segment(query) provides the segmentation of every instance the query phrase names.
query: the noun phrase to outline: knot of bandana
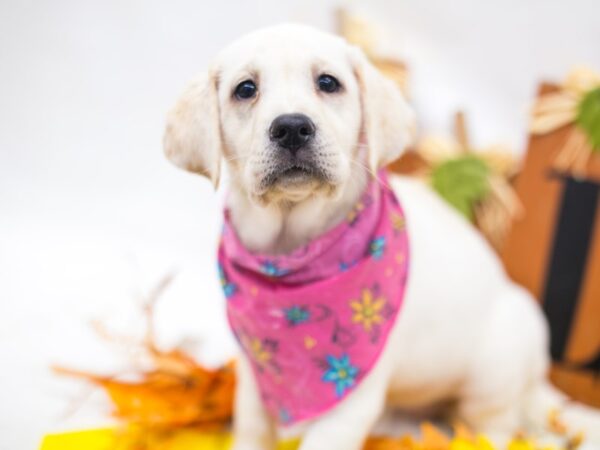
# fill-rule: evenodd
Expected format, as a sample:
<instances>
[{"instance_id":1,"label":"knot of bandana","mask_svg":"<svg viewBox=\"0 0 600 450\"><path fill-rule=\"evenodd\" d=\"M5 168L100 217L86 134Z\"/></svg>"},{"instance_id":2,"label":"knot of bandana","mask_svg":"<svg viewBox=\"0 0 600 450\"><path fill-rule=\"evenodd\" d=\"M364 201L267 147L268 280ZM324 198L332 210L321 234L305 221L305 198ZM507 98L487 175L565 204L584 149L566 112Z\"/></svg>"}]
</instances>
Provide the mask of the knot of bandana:
<instances>
[{"instance_id":1,"label":"knot of bandana","mask_svg":"<svg viewBox=\"0 0 600 450\"><path fill-rule=\"evenodd\" d=\"M409 249L403 211L394 194L388 187L385 172L380 172L378 180L372 180L362 196L343 222L302 248L285 255L265 255L251 253L241 244L229 222L227 211L218 256L221 282L227 301L227 315L232 330L251 363L263 401L268 412L284 426L315 417L332 407L354 389L371 370L382 351L402 303L407 280Z\"/></svg>"}]
</instances>

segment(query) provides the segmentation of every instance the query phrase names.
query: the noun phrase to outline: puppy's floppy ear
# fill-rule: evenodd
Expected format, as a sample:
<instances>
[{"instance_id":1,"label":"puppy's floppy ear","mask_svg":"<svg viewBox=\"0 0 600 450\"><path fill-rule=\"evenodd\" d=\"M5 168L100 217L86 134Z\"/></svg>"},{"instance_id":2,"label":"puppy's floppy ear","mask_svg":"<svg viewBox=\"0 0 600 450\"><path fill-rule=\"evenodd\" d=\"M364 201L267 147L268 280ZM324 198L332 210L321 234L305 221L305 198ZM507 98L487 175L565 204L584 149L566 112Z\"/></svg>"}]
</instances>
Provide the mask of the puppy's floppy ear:
<instances>
[{"instance_id":1,"label":"puppy's floppy ear","mask_svg":"<svg viewBox=\"0 0 600 450\"><path fill-rule=\"evenodd\" d=\"M210 73L202 75L189 84L175 105L168 114L163 142L165 154L172 163L179 167L208 177L216 188L219 182L222 148L217 95L216 76Z\"/></svg>"},{"instance_id":2,"label":"puppy's floppy ear","mask_svg":"<svg viewBox=\"0 0 600 450\"><path fill-rule=\"evenodd\" d=\"M381 74L367 59L363 52L357 48L352 48L351 58L360 89L363 119L362 130L368 146L368 160L369 168L374 171L398 158L403 150L412 143L416 129L414 113L399 89L393 82Z\"/></svg>"}]
</instances>

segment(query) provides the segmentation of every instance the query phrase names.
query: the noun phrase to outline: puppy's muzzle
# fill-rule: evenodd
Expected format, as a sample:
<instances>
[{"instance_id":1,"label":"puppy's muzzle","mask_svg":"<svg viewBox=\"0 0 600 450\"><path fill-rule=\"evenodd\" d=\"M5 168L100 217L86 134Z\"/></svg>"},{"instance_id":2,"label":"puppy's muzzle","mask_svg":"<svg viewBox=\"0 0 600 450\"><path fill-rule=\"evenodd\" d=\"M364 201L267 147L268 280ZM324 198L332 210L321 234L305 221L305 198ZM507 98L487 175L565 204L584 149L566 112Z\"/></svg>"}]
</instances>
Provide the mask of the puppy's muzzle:
<instances>
[{"instance_id":1,"label":"puppy's muzzle","mask_svg":"<svg viewBox=\"0 0 600 450\"><path fill-rule=\"evenodd\" d=\"M269 133L271 142L275 144L281 149L289 151L294 157L300 149L308 146L314 138L315 134L315 124L304 114L295 113L293 114L285 114L279 116L272 122Z\"/></svg>"},{"instance_id":2,"label":"puppy's muzzle","mask_svg":"<svg viewBox=\"0 0 600 450\"><path fill-rule=\"evenodd\" d=\"M316 126L310 118L300 113L282 114L274 119L269 129L269 136L272 147L272 167L266 174L261 183L264 189L278 183L280 187L297 187L303 185L313 185L315 181L323 182L328 178L322 168L322 164L319 157L318 145L316 145Z\"/></svg>"}]
</instances>

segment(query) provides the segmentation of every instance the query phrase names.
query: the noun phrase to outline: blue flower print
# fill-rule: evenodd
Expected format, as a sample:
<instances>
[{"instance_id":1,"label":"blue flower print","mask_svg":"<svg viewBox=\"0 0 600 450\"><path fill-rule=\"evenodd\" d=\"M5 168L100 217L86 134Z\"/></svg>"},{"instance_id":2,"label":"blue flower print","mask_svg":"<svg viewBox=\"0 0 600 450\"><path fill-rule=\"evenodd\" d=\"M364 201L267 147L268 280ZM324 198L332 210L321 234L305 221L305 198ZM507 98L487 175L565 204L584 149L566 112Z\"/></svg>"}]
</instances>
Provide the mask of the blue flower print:
<instances>
[{"instance_id":1,"label":"blue flower print","mask_svg":"<svg viewBox=\"0 0 600 450\"><path fill-rule=\"evenodd\" d=\"M261 266L261 270L263 274L274 277L277 277L282 276L288 273L289 272L285 269L280 269L274 262L270 261L265 261Z\"/></svg>"},{"instance_id":2,"label":"blue flower print","mask_svg":"<svg viewBox=\"0 0 600 450\"><path fill-rule=\"evenodd\" d=\"M223 267L221 264L218 264L218 270L221 286L225 295L225 297L228 299L235 293L237 289L236 285L228 281Z\"/></svg>"},{"instance_id":3,"label":"blue flower print","mask_svg":"<svg viewBox=\"0 0 600 450\"><path fill-rule=\"evenodd\" d=\"M297 325L305 322L309 320L310 316L310 312L306 308L299 306L295 305L284 309L285 316L287 320L290 325Z\"/></svg>"},{"instance_id":4,"label":"blue flower print","mask_svg":"<svg viewBox=\"0 0 600 450\"><path fill-rule=\"evenodd\" d=\"M279 416L280 422L284 424L289 423L292 421L292 417L287 409L283 408L280 408L279 412Z\"/></svg>"},{"instance_id":5,"label":"blue flower print","mask_svg":"<svg viewBox=\"0 0 600 450\"><path fill-rule=\"evenodd\" d=\"M382 256L385 250L385 238L383 235L372 240L369 247L369 251L371 255L374 259L380 259Z\"/></svg>"},{"instance_id":6,"label":"blue flower print","mask_svg":"<svg viewBox=\"0 0 600 450\"><path fill-rule=\"evenodd\" d=\"M355 264L356 266L357 261L354 260L349 263L344 262L340 262L339 266L339 270L342 272L346 271L353 267Z\"/></svg>"},{"instance_id":7,"label":"blue flower print","mask_svg":"<svg viewBox=\"0 0 600 450\"><path fill-rule=\"evenodd\" d=\"M359 371L355 366L351 365L348 354L344 354L338 359L331 355L326 356L329 367L321 379L326 382L330 382L335 384L335 391L338 398L343 396L347 389L353 386Z\"/></svg>"}]
</instances>

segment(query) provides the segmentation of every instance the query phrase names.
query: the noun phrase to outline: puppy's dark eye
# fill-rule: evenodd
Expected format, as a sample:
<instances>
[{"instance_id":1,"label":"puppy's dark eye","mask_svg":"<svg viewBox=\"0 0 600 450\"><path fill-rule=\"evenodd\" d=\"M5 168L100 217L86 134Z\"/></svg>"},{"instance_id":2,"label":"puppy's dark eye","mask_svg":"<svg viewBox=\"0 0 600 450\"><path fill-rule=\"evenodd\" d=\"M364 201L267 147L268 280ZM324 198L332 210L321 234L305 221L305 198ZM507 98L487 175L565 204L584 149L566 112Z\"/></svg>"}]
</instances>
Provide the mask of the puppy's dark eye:
<instances>
[{"instance_id":1,"label":"puppy's dark eye","mask_svg":"<svg viewBox=\"0 0 600 450\"><path fill-rule=\"evenodd\" d=\"M249 80L245 80L238 84L235 89L234 94L236 98L241 99L247 99L251 98L255 96L257 92L257 86L253 81Z\"/></svg>"},{"instance_id":2,"label":"puppy's dark eye","mask_svg":"<svg viewBox=\"0 0 600 450\"><path fill-rule=\"evenodd\" d=\"M324 74L320 75L317 81L318 89L321 91L328 93L332 93L336 92L340 90L341 86L338 80L334 77L330 75Z\"/></svg>"}]
</instances>

